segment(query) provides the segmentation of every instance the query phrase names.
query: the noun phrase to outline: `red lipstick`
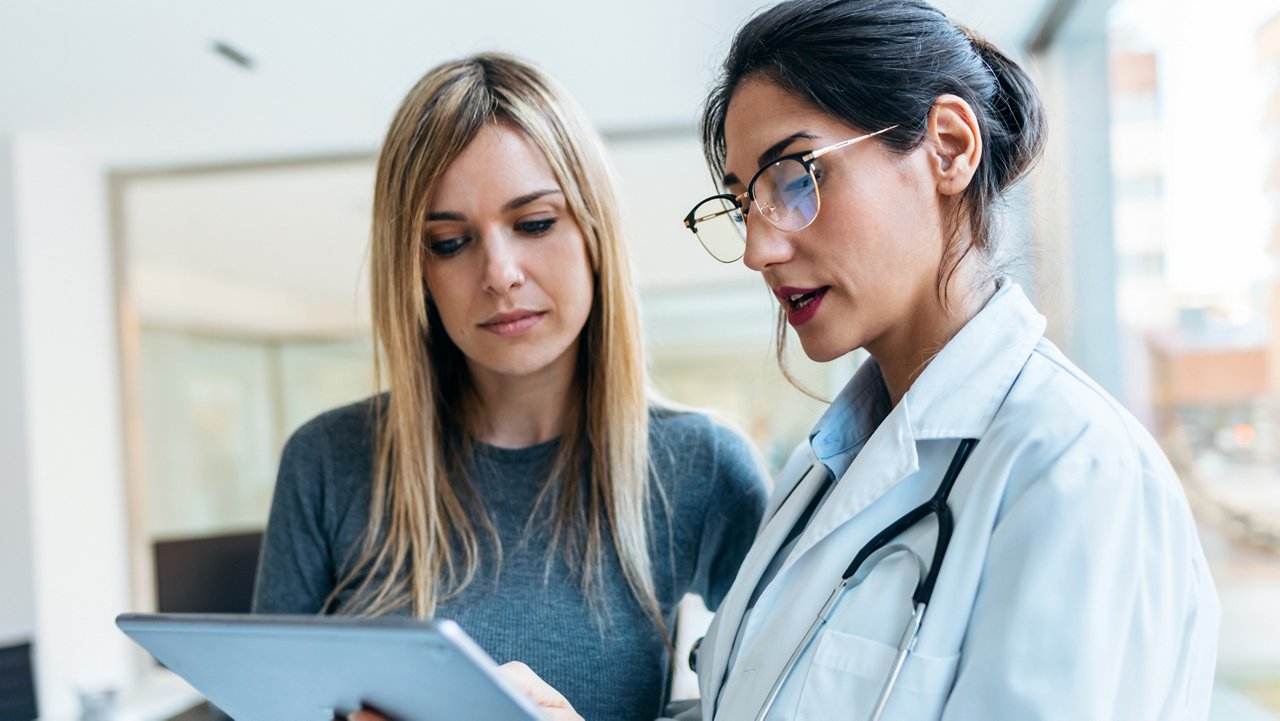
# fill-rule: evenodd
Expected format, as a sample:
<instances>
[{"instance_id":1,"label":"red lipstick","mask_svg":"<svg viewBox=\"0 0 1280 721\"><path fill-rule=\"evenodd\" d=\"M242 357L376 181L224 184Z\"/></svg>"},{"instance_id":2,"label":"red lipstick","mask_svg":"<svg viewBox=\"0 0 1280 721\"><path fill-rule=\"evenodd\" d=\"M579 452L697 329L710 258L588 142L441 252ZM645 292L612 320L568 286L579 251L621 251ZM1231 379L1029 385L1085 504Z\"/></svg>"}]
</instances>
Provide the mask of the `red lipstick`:
<instances>
[{"instance_id":1,"label":"red lipstick","mask_svg":"<svg viewBox=\"0 0 1280 721\"><path fill-rule=\"evenodd\" d=\"M815 288L799 288L788 286L782 286L773 291L779 299L786 313L789 324L795 327L801 326L815 315L830 286Z\"/></svg>"}]
</instances>

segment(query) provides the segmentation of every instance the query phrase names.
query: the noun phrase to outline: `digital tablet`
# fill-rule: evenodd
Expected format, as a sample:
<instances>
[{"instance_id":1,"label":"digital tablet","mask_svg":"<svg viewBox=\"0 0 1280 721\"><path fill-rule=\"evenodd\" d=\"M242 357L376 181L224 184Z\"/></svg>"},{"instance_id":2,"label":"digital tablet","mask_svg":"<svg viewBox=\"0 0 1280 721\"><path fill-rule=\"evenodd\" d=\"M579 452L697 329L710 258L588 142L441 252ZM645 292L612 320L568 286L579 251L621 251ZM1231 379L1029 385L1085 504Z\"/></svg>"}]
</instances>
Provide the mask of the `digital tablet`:
<instances>
[{"instance_id":1,"label":"digital tablet","mask_svg":"<svg viewBox=\"0 0 1280 721\"><path fill-rule=\"evenodd\" d=\"M165 614L122 614L116 621L119 628L236 721L330 721L368 705L398 721L544 721L538 708L525 694L502 679L494 661L453 622L387 618L365 619L319 616Z\"/></svg>"}]
</instances>

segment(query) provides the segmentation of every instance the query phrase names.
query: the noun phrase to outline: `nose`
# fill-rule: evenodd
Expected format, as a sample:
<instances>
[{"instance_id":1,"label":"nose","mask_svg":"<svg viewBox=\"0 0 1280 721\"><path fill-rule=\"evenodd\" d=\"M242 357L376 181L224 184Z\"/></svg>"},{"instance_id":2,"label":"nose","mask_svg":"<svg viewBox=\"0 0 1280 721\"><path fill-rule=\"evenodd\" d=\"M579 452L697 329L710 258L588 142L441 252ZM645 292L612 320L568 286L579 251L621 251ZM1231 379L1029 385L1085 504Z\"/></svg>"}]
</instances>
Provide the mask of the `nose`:
<instances>
[{"instance_id":1,"label":"nose","mask_svg":"<svg viewBox=\"0 0 1280 721\"><path fill-rule=\"evenodd\" d=\"M758 213L749 213L746 218L746 235L745 242L746 248L743 258L744 264L750 269L760 272L775 264L787 262L794 255L794 247L788 235L774 227Z\"/></svg>"},{"instance_id":2,"label":"nose","mask_svg":"<svg viewBox=\"0 0 1280 721\"><path fill-rule=\"evenodd\" d=\"M523 285L525 280L521 255L513 240L501 233L495 233L484 241L485 259L482 282L485 291L497 295L503 295Z\"/></svg>"}]
</instances>

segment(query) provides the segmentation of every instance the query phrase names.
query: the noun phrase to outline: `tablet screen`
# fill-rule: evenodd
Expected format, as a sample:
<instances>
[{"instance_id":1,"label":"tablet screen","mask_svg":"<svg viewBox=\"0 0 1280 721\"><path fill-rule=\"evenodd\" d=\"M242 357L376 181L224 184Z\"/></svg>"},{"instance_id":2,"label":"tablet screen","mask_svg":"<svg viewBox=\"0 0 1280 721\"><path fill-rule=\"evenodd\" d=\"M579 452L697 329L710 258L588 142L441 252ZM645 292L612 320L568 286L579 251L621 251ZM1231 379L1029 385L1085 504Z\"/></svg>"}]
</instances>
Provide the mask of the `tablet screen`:
<instances>
[{"instance_id":1,"label":"tablet screen","mask_svg":"<svg viewBox=\"0 0 1280 721\"><path fill-rule=\"evenodd\" d=\"M543 718L531 700L500 677L495 663L455 624L447 620L423 621L409 619L303 616L162 614L124 614L117 619L117 626L236 721L328 721L368 705L399 721L536 721Z\"/></svg>"}]
</instances>

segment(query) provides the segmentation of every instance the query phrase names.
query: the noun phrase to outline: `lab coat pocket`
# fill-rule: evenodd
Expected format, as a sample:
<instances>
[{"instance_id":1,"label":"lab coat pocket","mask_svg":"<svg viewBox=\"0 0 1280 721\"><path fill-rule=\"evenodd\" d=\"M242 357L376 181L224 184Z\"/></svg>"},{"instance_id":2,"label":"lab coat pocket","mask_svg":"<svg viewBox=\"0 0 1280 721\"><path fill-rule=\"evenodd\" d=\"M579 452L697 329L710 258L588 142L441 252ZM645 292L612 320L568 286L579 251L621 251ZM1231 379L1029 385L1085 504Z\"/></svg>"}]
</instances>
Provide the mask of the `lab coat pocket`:
<instances>
[{"instance_id":1,"label":"lab coat pocket","mask_svg":"<svg viewBox=\"0 0 1280 721\"><path fill-rule=\"evenodd\" d=\"M859 721L869 718L891 669L898 650L894 646L827 628L820 636L800 694L796 719L829 719L837 717ZM943 657L930 656L914 652L908 656L883 717L885 721L900 719L921 720L939 718L954 680L960 654Z\"/></svg>"}]
</instances>

